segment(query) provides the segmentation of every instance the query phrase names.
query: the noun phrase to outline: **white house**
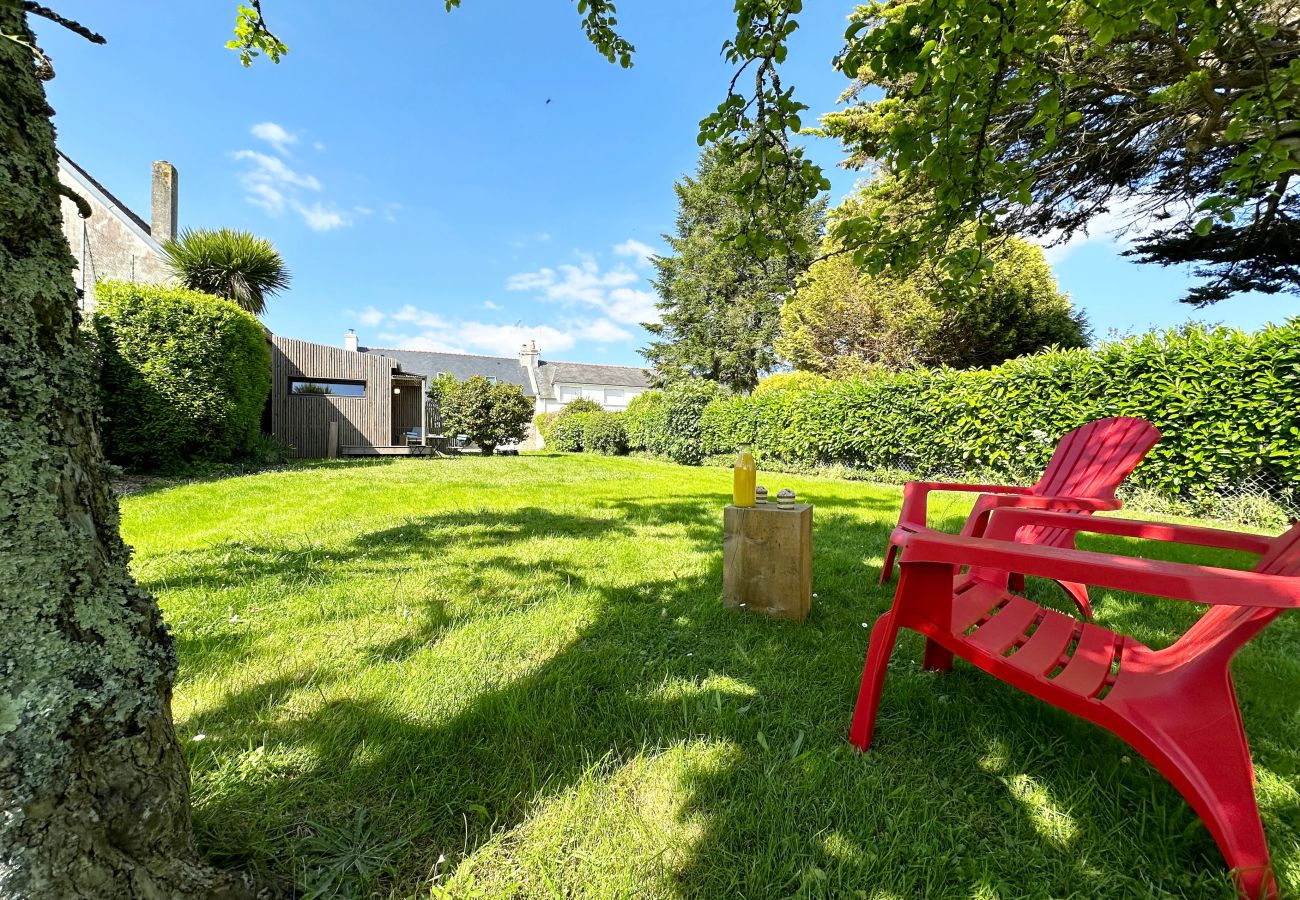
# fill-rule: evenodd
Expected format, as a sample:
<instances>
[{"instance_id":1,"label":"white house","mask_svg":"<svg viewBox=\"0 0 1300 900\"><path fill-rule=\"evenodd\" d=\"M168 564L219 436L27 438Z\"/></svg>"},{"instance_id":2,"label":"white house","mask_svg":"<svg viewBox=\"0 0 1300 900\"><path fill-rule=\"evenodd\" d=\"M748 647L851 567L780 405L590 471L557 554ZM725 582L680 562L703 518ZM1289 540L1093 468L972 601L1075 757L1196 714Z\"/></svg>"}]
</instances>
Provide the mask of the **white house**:
<instances>
[{"instance_id":1,"label":"white house","mask_svg":"<svg viewBox=\"0 0 1300 900\"><path fill-rule=\"evenodd\" d=\"M433 378L448 374L460 381L479 374L490 381L518 384L526 396L534 399L537 413L558 410L571 401L580 398L592 400L608 411L624 411L632 398L650 389L650 374L645 368L611 365L563 362L542 360L534 342L521 348L517 358L366 347L359 346L357 336L351 330L345 337L344 348L363 353L377 353L398 361L403 371Z\"/></svg>"}]
</instances>

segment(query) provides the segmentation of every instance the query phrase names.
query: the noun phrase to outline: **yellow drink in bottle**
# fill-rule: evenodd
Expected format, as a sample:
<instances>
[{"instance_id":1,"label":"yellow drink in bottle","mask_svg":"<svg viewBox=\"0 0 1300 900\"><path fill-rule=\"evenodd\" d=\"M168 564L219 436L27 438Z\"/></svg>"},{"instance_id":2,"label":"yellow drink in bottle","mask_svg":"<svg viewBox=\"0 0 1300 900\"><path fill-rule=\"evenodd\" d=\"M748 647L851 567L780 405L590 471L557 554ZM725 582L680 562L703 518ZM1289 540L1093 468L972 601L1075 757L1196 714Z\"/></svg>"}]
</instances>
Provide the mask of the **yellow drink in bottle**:
<instances>
[{"instance_id":1,"label":"yellow drink in bottle","mask_svg":"<svg viewBox=\"0 0 1300 900\"><path fill-rule=\"evenodd\" d=\"M747 446L742 446L739 451L733 469L733 504L737 507L751 507L755 505L756 469L755 459Z\"/></svg>"}]
</instances>

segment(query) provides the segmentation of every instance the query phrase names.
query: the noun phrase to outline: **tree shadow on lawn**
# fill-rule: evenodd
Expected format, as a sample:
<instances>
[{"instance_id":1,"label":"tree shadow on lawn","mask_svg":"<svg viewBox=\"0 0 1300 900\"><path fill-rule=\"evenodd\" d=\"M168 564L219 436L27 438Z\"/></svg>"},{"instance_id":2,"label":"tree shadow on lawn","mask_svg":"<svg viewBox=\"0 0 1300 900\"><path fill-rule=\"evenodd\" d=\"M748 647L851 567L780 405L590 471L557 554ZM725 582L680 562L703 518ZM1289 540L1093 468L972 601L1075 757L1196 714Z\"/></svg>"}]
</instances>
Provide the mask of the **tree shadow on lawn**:
<instances>
[{"instance_id":1,"label":"tree shadow on lawn","mask_svg":"<svg viewBox=\"0 0 1300 900\"><path fill-rule=\"evenodd\" d=\"M389 875L353 881L355 889L414 892L452 865L527 822L598 767L612 772L639 758L655 758L682 742L717 742L730 748L722 765L683 773L684 811L704 824L685 859L659 864L652 850L624 854L663 895L723 897L852 896L859 890L889 896L1064 896L1085 888L1090 896L1230 896L1221 859L1204 829L1169 785L1114 738L965 667L943 678L918 671L919 640L903 638L887 685L877 747L863 757L845 739L870 623L889 603L893 586L878 587L863 554L879 554L889 525L829 513L817 516L815 614L801 626L721 609L717 513L696 502L618 500L621 519L569 516L528 508L497 516L490 526L468 512L426 517L356 538L339 561L378 569L417 554L439 553L466 528L482 528L479 547L502 550L477 568L533 581L536 595L591 594L593 614L566 645L522 675L456 703L447 717L420 716L421 674L437 663L437 642L463 625L432 609L399 641L352 649L392 676L341 699L325 698L343 671L299 671L244 690L186 722L187 731L225 732L224 748L266 746L265 767L212 745L190 750L200 774L197 825L204 850L221 862L248 861L305 884L337 862L310 840L323 823L348 821L354 807L368 808L378 844L391 847ZM527 563L504 552L544 528L546 534L636 539L638 524L682 526L694 549L711 556L702 574L621 582L588 577L559 562ZM572 894L583 893L575 861L556 860L551 874ZM308 711L278 715L280 701L317 690L322 700ZM1285 715L1279 708L1251 727L1255 731L1286 733ZM1300 678L1293 672L1286 687L1293 696ZM461 586L472 596L475 572ZM209 777L221 756L222 777Z\"/></svg>"}]
</instances>

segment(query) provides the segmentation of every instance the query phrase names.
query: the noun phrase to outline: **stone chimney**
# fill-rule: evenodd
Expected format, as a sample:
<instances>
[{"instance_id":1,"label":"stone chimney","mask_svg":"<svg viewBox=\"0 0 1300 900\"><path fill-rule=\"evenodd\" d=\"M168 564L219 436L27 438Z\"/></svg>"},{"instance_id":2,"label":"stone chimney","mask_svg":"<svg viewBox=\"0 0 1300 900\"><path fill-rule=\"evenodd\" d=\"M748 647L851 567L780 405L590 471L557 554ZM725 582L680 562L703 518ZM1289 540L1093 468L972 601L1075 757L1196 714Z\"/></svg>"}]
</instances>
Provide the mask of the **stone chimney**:
<instances>
[{"instance_id":1,"label":"stone chimney","mask_svg":"<svg viewBox=\"0 0 1300 900\"><path fill-rule=\"evenodd\" d=\"M176 168L167 161L155 161L152 168L151 221L151 234L158 242L162 243L177 236L178 206L178 174Z\"/></svg>"},{"instance_id":2,"label":"stone chimney","mask_svg":"<svg viewBox=\"0 0 1300 900\"><path fill-rule=\"evenodd\" d=\"M345 351L358 352L358 337L353 329L349 329L344 337L344 346Z\"/></svg>"},{"instance_id":3,"label":"stone chimney","mask_svg":"<svg viewBox=\"0 0 1300 900\"><path fill-rule=\"evenodd\" d=\"M537 369L539 362L539 353L534 340L529 343L531 344L523 345L519 353L519 359L521 366L527 369Z\"/></svg>"}]
</instances>

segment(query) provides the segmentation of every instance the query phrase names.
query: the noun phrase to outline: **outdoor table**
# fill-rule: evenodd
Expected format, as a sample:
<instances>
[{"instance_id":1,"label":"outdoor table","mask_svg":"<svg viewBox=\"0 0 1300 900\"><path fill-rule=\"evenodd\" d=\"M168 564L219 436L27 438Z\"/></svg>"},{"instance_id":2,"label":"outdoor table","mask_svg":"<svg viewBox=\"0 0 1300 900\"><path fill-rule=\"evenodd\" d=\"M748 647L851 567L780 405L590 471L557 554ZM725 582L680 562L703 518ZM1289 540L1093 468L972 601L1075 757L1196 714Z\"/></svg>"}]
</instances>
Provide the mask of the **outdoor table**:
<instances>
[{"instance_id":1,"label":"outdoor table","mask_svg":"<svg viewBox=\"0 0 1300 900\"><path fill-rule=\"evenodd\" d=\"M810 612L812 592L812 504L798 504L789 509L779 509L775 504L762 504L751 507L725 506L723 520L723 602L725 606L762 612L776 617L803 620Z\"/></svg>"}]
</instances>

